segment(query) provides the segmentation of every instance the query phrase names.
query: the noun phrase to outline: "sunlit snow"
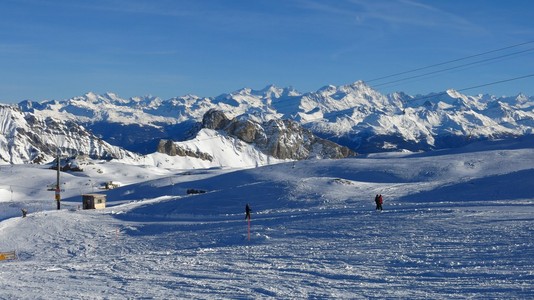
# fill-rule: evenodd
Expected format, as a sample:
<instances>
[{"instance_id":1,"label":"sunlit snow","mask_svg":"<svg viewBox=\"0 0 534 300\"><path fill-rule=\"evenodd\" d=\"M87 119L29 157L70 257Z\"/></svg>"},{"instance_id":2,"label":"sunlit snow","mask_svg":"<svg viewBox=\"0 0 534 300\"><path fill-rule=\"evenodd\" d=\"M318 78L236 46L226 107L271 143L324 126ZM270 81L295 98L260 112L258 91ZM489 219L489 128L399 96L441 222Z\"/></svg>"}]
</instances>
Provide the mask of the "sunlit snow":
<instances>
[{"instance_id":1,"label":"sunlit snow","mask_svg":"<svg viewBox=\"0 0 534 300\"><path fill-rule=\"evenodd\" d=\"M16 251L17 259L0 261L1 299L369 299L443 299L534 298L534 141L531 136L517 140L478 144L461 149L420 154L393 153L339 160L311 160L245 168L193 168L183 165L134 165L121 162L87 161L82 163L83 172L61 173L62 209L57 211L53 191L47 191L47 186L55 182L56 171L35 165L0 165L0 225L1 251ZM102 210L81 210L81 193L107 193L108 207ZM251 235L249 241L244 212L246 202L252 207ZM376 194L384 195L384 212L376 212L373 199ZM110 190L100 189L108 181L120 182L120 187ZM203 190L202 194L187 194L188 189ZM28 208L28 217L21 218L21 208Z\"/></svg>"}]
</instances>

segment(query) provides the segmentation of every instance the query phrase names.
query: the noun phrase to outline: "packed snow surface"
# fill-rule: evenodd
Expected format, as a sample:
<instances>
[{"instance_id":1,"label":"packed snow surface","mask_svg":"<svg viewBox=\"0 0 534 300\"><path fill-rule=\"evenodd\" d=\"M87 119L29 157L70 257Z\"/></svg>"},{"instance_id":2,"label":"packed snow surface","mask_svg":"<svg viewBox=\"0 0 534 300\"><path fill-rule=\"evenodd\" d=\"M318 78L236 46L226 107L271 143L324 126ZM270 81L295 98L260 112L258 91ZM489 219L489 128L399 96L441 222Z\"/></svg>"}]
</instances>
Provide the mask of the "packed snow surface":
<instances>
[{"instance_id":1,"label":"packed snow surface","mask_svg":"<svg viewBox=\"0 0 534 300\"><path fill-rule=\"evenodd\" d=\"M313 160L277 164L249 169L226 169L222 168L181 170L96 161L84 166L84 172L61 173L62 209L57 211L53 192L46 187L55 181L55 171L33 165L1 166L0 205L0 252L16 251L18 259L0 261L1 299L290 299L299 298L324 299L443 299L534 298L534 141L531 136L514 141L480 144L459 150L417 154L386 154L340 160ZM107 208L102 210L80 210L82 193L107 193ZM384 211L376 212L373 199L377 193L384 196ZM253 208L249 238L244 208L247 202ZM101 190L102 182L120 181L120 187L107 191ZM21 218L20 208L28 208L28 217ZM206 193L187 194L192 189Z\"/></svg>"}]
</instances>

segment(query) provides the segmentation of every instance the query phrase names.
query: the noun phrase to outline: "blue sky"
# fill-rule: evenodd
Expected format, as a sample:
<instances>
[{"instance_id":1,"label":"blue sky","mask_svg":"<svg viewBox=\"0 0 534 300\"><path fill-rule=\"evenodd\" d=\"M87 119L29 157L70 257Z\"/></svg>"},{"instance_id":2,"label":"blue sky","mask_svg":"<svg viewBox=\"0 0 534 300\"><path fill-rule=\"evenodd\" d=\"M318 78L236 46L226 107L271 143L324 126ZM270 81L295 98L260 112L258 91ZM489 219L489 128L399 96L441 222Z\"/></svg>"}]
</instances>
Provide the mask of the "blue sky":
<instances>
[{"instance_id":1,"label":"blue sky","mask_svg":"<svg viewBox=\"0 0 534 300\"><path fill-rule=\"evenodd\" d=\"M302 92L314 91L328 84L341 85L363 80L384 94L400 90L412 95L443 91L450 88L460 89L526 75L534 74L534 1L526 0L489 1L475 0L426 1L412 0L367 1L362 0L133 0L0 0L0 103L9 103L29 99L39 101L50 99L62 100L92 91L97 93L114 92L125 98L136 96L151 95L166 99L187 94L215 96L245 87L260 89L270 84L282 87L291 86ZM499 95L534 94L534 77L464 91L466 94L489 93ZM372 79L527 42L531 43L446 65L404 75L408 77L449 68L455 69L389 84L384 83L404 78L394 77L376 81Z\"/></svg>"}]
</instances>

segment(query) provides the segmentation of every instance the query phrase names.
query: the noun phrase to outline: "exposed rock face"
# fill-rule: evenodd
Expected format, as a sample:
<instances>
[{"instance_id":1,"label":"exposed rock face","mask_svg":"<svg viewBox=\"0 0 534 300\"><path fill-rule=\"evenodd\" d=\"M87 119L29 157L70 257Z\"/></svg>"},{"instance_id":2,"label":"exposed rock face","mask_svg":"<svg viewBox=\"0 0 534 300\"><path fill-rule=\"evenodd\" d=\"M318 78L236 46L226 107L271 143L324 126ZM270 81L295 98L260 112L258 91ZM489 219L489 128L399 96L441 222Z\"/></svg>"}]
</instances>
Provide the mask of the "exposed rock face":
<instances>
[{"instance_id":1,"label":"exposed rock face","mask_svg":"<svg viewBox=\"0 0 534 300\"><path fill-rule=\"evenodd\" d=\"M209 161L213 161L213 157L211 155L199 151L195 152L191 151L192 150L182 148L172 141L170 140L161 140L157 148L157 152L164 153L171 156L184 156L198 158Z\"/></svg>"},{"instance_id":2,"label":"exposed rock face","mask_svg":"<svg viewBox=\"0 0 534 300\"><path fill-rule=\"evenodd\" d=\"M202 127L205 128L211 129L215 129L215 130L224 128L231 122L222 111L218 110L210 110L203 116L202 123Z\"/></svg>"},{"instance_id":3,"label":"exposed rock face","mask_svg":"<svg viewBox=\"0 0 534 300\"><path fill-rule=\"evenodd\" d=\"M203 116L202 126L206 128L225 131L227 134L249 143L253 144L264 153L279 159L293 159L298 160L310 158L330 158L337 159L356 155L356 153L346 147L337 144L327 140L316 137L312 132L304 128L294 121L288 120L273 120L260 124L245 118L228 119L223 112L215 110L210 110Z\"/></svg>"},{"instance_id":4,"label":"exposed rock face","mask_svg":"<svg viewBox=\"0 0 534 300\"><path fill-rule=\"evenodd\" d=\"M0 161L6 163L46 163L54 159L58 151L63 155L73 156L80 155L86 155L92 158L104 159L125 158L136 158L134 154L106 143L72 120L61 121L50 117L40 118L29 112L22 112L13 106L0 106Z\"/></svg>"}]
</instances>

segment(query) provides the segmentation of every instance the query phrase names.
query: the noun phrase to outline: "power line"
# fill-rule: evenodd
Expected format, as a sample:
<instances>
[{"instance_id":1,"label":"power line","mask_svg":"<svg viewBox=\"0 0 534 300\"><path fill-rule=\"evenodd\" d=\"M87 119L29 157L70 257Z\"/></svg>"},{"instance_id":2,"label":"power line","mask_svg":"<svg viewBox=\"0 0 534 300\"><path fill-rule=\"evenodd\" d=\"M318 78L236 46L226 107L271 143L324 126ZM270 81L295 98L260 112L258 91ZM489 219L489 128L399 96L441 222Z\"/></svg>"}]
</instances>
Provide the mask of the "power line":
<instances>
[{"instance_id":1,"label":"power line","mask_svg":"<svg viewBox=\"0 0 534 300\"><path fill-rule=\"evenodd\" d=\"M509 79L506 79L493 82L479 85L471 87L460 89L457 91L463 91L477 88L482 87L498 84L506 82L518 80L526 78L533 77L534 75L534 74L528 74L530 75L526 75Z\"/></svg>"},{"instance_id":2,"label":"power line","mask_svg":"<svg viewBox=\"0 0 534 300\"><path fill-rule=\"evenodd\" d=\"M469 63L443 69L425 73L408 77L403 78L387 82L375 85L372 87L377 87L386 85L403 81L411 79L423 77L429 75L431 75L444 72L469 66L477 64L495 60L507 57L524 53L534 50L534 48L530 48L528 49L512 53L510 53L502 55L495 57L485 59Z\"/></svg>"},{"instance_id":3,"label":"power line","mask_svg":"<svg viewBox=\"0 0 534 300\"><path fill-rule=\"evenodd\" d=\"M534 77L534 74L531 74L527 75L517 77L501 80L483 84L478 85L459 89L455 90L459 92L478 88L482 87L489 86L506 82L518 80L531 77ZM447 91L443 91L445 92L442 92L430 95L419 97L409 100L409 102L428 99L447 94Z\"/></svg>"},{"instance_id":4,"label":"power line","mask_svg":"<svg viewBox=\"0 0 534 300\"><path fill-rule=\"evenodd\" d=\"M479 64L487 63L493 61L533 51L533 48L505 54L476 61L433 71L422 74L406 77L371 86L373 88L409 80L437 74L453 70L455 70ZM522 46L534 43L534 41L529 41L509 46L472 55L448 61L414 69L402 72L373 79L365 82L367 83L383 79L427 69L452 63L497 52ZM282 104L278 102L274 107L278 109L292 106L296 104L287 102Z\"/></svg>"},{"instance_id":5,"label":"power line","mask_svg":"<svg viewBox=\"0 0 534 300\"><path fill-rule=\"evenodd\" d=\"M371 82L380 80L397 76L411 73L431 68L448 64L484 55L509 49L529 44L534 43L534 41L525 42L505 47L493 50L488 51L481 53L468 56L439 63L434 64L418 68L389 75L377 78L372 79L365 82Z\"/></svg>"}]
</instances>

